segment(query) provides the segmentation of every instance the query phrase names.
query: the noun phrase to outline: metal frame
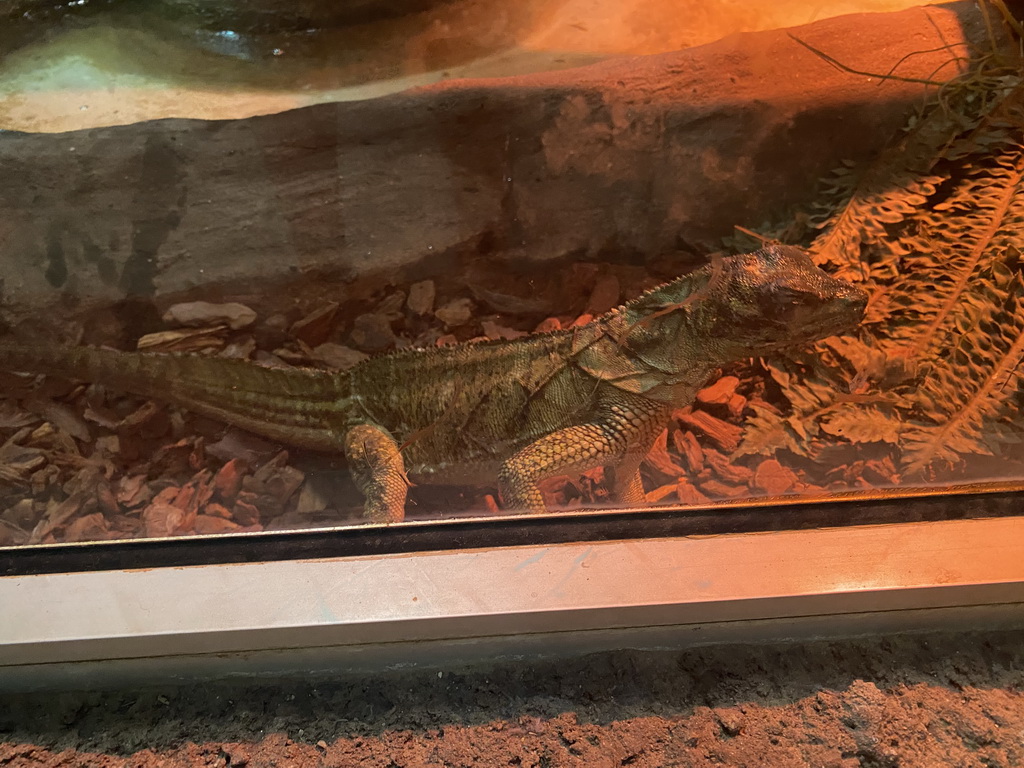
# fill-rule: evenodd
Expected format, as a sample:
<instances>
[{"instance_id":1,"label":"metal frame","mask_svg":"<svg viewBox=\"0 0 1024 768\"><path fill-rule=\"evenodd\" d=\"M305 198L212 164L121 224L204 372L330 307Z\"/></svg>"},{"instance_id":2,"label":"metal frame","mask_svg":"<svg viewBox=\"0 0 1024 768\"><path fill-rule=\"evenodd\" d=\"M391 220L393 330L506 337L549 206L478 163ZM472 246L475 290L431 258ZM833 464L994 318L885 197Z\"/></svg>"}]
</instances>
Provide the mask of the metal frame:
<instances>
[{"instance_id":1,"label":"metal frame","mask_svg":"<svg viewBox=\"0 0 1024 768\"><path fill-rule=\"evenodd\" d=\"M582 636L640 645L688 643L722 634L751 640L780 632L807 633L842 627L854 633L884 618L889 629L986 616L1004 621L1024 618L1024 516L727 534L537 543L215 564L59 573L36 572L0 578L0 687L35 687L56 671L58 680L86 669L107 680L113 667L149 675L156 668L188 675L200 658L207 674L251 673L286 666L289 657L302 668L319 663L350 666L359 659L395 664L468 646L515 651L578 640Z\"/></svg>"},{"instance_id":2,"label":"metal frame","mask_svg":"<svg viewBox=\"0 0 1024 768\"><path fill-rule=\"evenodd\" d=\"M545 515L499 516L416 521L393 526L368 524L329 528L237 534L8 547L0 547L0 576L251 562L428 552L448 549L493 548L521 545L726 534L891 523L1024 515L1024 487L1021 483L996 482L974 485L861 491L814 496L730 500L686 507L592 510Z\"/></svg>"}]
</instances>

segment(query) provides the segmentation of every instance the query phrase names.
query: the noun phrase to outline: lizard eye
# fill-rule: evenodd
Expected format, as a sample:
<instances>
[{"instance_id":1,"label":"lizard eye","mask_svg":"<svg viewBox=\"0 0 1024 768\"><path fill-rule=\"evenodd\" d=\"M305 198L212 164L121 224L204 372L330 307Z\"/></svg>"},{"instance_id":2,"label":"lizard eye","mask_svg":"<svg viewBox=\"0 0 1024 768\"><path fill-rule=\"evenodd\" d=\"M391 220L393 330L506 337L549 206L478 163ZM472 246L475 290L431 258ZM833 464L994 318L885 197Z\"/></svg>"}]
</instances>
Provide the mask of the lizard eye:
<instances>
[{"instance_id":1,"label":"lizard eye","mask_svg":"<svg viewBox=\"0 0 1024 768\"><path fill-rule=\"evenodd\" d=\"M801 303L806 296L804 292L799 291L787 286L781 286L776 291L776 300L783 304L794 304Z\"/></svg>"},{"instance_id":2,"label":"lizard eye","mask_svg":"<svg viewBox=\"0 0 1024 768\"><path fill-rule=\"evenodd\" d=\"M769 317L777 316L792 308L799 306L802 302L800 293L786 286L777 286L762 294L760 302L763 313Z\"/></svg>"},{"instance_id":3,"label":"lizard eye","mask_svg":"<svg viewBox=\"0 0 1024 768\"><path fill-rule=\"evenodd\" d=\"M764 298L762 309L767 319L789 326L798 325L806 314L813 311L817 303L815 294L785 285L781 285L769 292Z\"/></svg>"}]
</instances>

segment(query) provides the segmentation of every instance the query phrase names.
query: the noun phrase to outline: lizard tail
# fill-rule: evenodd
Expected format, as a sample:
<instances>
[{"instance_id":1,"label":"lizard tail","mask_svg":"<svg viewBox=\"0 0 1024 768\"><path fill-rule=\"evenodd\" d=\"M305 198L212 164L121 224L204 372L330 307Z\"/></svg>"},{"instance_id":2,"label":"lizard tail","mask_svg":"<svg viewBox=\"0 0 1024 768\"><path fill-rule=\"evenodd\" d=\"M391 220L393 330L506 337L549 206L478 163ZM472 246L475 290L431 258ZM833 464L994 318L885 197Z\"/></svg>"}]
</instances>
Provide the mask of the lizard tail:
<instances>
[{"instance_id":1,"label":"lizard tail","mask_svg":"<svg viewBox=\"0 0 1024 768\"><path fill-rule=\"evenodd\" d=\"M114 389L172 404L283 443L316 450L338 451L342 449L350 400L350 377L344 372L335 373L310 369L262 367L246 361L184 354L131 353L99 348L23 344L0 342L0 369L57 376L63 378L99 383Z\"/></svg>"}]
</instances>

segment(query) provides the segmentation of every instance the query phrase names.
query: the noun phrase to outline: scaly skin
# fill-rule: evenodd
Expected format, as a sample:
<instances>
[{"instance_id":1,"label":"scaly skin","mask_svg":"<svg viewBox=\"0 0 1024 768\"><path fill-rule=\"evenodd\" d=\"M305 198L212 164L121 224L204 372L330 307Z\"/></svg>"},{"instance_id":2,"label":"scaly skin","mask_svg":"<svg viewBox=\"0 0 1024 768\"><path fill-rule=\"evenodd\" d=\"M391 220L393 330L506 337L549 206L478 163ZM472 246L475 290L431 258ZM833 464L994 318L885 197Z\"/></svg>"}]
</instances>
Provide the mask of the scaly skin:
<instances>
[{"instance_id":1,"label":"scaly skin","mask_svg":"<svg viewBox=\"0 0 1024 768\"><path fill-rule=\"evenodd\" d=\"M510 341L478 342L424 350L405 350L372 358L345 372L265 368L248 362L198 356L128 353L102 349L0 344L0 364L5 368L91 381L167 402L289 445L345 453L354 479L366 499L366 516L373 521L402 521L408 482L450 484L498 483L505 506L514 511L545 512L539 482L547 477L580 472L601 465L611 468L613 500L630 507L644 502L638 467L675 408L688 404L717 367L783 346L820 339L852 328L861 320L866 300L863 290L827 276L799 249L777 245L750 254L726 258L659 287L582 327Z\"/></svg>"}]
</instances>

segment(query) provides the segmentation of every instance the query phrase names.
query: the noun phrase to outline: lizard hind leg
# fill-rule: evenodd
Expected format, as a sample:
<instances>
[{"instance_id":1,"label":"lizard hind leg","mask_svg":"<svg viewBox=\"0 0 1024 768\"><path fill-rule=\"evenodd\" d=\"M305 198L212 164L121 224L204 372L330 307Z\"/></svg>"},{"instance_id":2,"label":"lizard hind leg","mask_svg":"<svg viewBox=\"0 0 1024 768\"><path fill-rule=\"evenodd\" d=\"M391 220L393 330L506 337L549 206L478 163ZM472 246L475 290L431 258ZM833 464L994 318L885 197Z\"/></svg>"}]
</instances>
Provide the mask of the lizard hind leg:
<instances>
[{"instance_id":1,"label":"lizard hind leg","mask_svg":"<svg viewBox=\"0 0 1024 768\"><path fill-rule=\"evenodd\" d=\"M668 413L663 406L638 398L630 399L620 398L604 407L599 421L564 428L551 433L528 445L504 462L500 475L500 487L505 504L513 510L540 513L547 511L538 483L547 477L585 471L598 466L612 467L612 496L614 501L628 507L644 506L645 499L638 469Z\"/></svg>"},{"instance_id":2,"label":"lizard hind leg","mask_svg":"<svg viewBox=\"0 0 1024 768\"><path fill-rule=\"evenodd\" d=\"M345 434L344 449L350 472L357 487L365 498L364 514L371 522L400 522L404 519L405 505L409 482L405 472L404 463L396 442L385 430L370 424L360 424L353 427Z\"/></svg>"},{"instance_id":3,"label":"lizard hind leg","mask_svg":"<svg viewBox=\"0 0 1024 768\"><path fill-rule=\"evenodd\" d=\"M582 471L606 464L622 451L623 446L612 431L600 424L592 423L565 428L552 433L530 444L505 461L500 472L500 487L504 503L513 511L540 513L547 511L538 482L548 477Z\"/></svg>"}]
</instances>

